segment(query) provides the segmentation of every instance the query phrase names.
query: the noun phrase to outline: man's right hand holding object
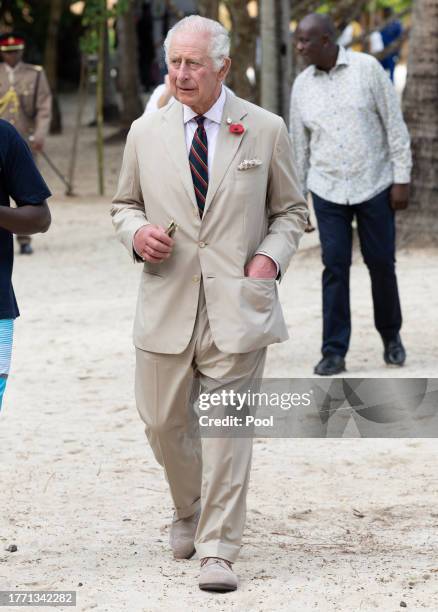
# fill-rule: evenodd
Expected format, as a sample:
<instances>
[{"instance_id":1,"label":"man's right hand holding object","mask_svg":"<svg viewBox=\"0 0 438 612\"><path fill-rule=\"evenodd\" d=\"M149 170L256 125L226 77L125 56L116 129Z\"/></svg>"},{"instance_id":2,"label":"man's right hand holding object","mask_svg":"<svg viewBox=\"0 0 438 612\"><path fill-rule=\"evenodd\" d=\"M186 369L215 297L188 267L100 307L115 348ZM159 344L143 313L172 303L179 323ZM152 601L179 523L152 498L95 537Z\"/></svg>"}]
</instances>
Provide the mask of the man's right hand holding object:
<instances>
[{"instance_id":1,"label":"man's right hand holding object","mask_svg":"<svg viewBox=\"0 0 438 612\"><path fill-rule=\"evenodd\" d=\"M172 252L175 241L171 237L167 235L165 229L159 226L150 224L139 228L134 236L133 247L138 256L144 261L158 264L169 258Z\"/></svg>"}]
</instances>

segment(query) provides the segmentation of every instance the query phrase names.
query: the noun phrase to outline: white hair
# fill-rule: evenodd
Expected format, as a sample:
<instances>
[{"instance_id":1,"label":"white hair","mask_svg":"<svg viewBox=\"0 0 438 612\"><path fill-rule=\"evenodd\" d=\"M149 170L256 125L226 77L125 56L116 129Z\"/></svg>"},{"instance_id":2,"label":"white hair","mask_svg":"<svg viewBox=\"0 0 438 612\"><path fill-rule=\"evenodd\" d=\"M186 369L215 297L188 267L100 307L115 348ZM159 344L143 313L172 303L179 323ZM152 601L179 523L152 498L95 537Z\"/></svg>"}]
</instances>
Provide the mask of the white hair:
<instances>
[{"instance_id":1,"label":"white hair","mask_svg":"<svg viewBox=\"0 0 438 612\"><path fill-rule=\"evenodd\" d=\"M229 57L230 51L230 39L228 31L217 21L197 15L192 15L182 19L173 26L169 31L164 42L165 56L167 66L169 61L169 51L173 35L179 32L186 32L196 34L207 34L210 36L209 57L212 59L215 70L218 71L222 68L225 58Z\"/></svg>"}]
</instances>

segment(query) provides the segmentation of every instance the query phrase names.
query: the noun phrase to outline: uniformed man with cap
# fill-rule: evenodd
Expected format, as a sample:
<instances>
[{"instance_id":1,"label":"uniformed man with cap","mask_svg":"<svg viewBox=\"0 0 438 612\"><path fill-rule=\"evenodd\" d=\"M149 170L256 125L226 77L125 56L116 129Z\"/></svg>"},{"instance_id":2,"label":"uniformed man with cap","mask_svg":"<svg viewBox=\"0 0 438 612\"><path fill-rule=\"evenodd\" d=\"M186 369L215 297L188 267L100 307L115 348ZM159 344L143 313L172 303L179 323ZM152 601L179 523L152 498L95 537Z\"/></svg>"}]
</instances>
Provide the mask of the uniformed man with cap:
<instances>
[{"instance_id":1,"label":"uniformed man with cap","mask_svg":"<svg viewBox=\"0 0 438 612\"><path fill-rule=\"evenodd\" d=\"M43 149L45 140L50 124L52 99L50 89L44 70L41 66L26 63L22 61L25 45L24 37L14 32L0 34L0 56L3 61L0 65L0 117L14 125L19 132L29 143L34 154ZM30 236L18 236L21 254L32 254L31 240Z\"/></svg>"}]
</instances>

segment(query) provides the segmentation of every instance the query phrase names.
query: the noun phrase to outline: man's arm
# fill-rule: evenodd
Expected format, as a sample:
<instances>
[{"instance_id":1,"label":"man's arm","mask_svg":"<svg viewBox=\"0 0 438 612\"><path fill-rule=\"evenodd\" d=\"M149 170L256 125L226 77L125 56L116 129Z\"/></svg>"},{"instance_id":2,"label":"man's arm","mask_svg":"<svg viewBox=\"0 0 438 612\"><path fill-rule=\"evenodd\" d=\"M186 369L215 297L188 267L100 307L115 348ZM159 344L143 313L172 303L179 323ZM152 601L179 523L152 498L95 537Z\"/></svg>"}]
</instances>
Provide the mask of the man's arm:
<instances>
[{"instance_id":1,"label":"man's arm","mask_svg":"<svg viewBox=\"0 0 438 612\"><path fill-rule=\"evenodd\" d=\"M309 132L305 126L301 116L298 100L299 93L296 84L292 91L290 109L290 119L289 123L290 135L297 165L297 172L299 184L299 188L302 192L306 200L307 198L307 177L309 169L310 149L310 137Z\"/></svg>"},{"instance_id":2,"label":"man's arm","mask_svg":"<svg viewBox=\"0 0 438 612\"><path fill-rule=\"evenodd\" d=\"M135 251L133 247L134 236L139 229L150 224L146 217L139 176L139 168L134 139L134 125L128 134L124 152L117 190L112 202L111 213L113 225L118 238L128 251L134 261L141 261L141 259Z\"/></svg>"},{"instance_id":3,"label":"man's arm","mask_svg":"<svg viewBox=\"0 0 438 612\"><path fill-rule=\"evenodd\" d=\"M44 233L49 229L51 222L51 216L49 208L46 201L36 205L23 205L18 208L11 208L4 206L0 206L0 227L12 233L28 235L38 233Z\"/></svg>"},{"instance_id":4,"label":"man's arm","mask_svg":"<svg viewBox=\"0 0 438 612\"><path fill-rule=\"evenodd\" d=\"M266 253L273 261L278 263L281 276L285 273L292 257L298 247L299 241L308 220L308 207L298 187L298 181L290 139L285 124L281 121L276 137L269 175L267 192L268 228L268 233L257 249L258 253ZM256 255L254 259L262 257L264 255Z\"/></svg>"},{"instance_id":5,"label":"man's arm","mask_svg":"<svg viewBox=\"0 0 438 612\"><path fill-rule=\"evenodd\" d=\"M372 63L372 72L371 85L378 112L386 132L388 145L393 169L393 186L391 190L391 201L393 209L402 209L407 207L412 164L412 158L409 133L403 118L400 105L395 88L378 61Z\"/></svg>"}]
</instances>

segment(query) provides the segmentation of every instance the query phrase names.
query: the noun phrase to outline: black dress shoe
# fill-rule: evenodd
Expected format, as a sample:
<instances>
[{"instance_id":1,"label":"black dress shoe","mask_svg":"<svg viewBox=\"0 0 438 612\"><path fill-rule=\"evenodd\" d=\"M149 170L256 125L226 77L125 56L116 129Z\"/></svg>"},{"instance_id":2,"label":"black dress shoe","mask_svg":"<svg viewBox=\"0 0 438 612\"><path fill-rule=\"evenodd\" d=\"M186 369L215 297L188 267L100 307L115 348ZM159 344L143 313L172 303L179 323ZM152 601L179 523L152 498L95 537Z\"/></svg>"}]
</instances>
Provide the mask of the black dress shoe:
<instances>
[{"instance_id":1,"label":"black dress shoe","mask_svg":"<svg viewBox=\"0 0 438 612\"><path fill-rule=\"evenodd\" d=\"M387 341L384 340L384 361L389 365L399 366L403 366L406 359L406 352L403 345L399 334L395 339Z\"/></svg>"},{"instance_id":2,"label":"black dress shoe","mask_svg":"<svg viewBox=\"0 0 438 612\"><path fill-rule=\"evenodd\" d=\"M31 245L32 244L27 243L25 244L21 244L20 247L20 254L23 255L30 255L33 253L33 249Z\"/></svg>"},{"instance_id":3,"label":"black dress shoe","mask_svg":"<svg viewBox=\"0 0 438 612\"><path fill-rule=\"evenodd\" d=\"M343 357L339 355L335 354L326 354L314 368L314 373L323 376L329 376L338 374L345 371L345 361Z\"/></svg>"}]
</instances>

